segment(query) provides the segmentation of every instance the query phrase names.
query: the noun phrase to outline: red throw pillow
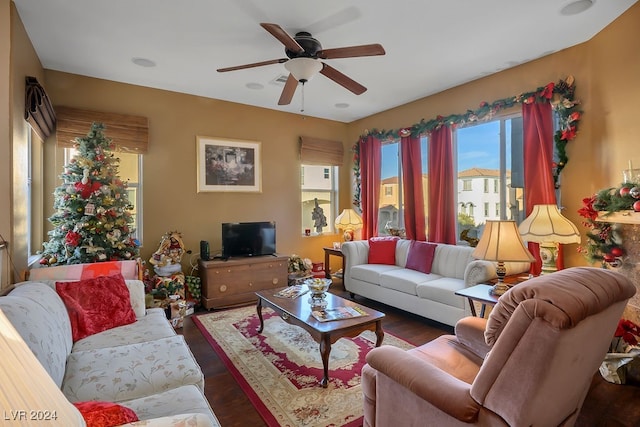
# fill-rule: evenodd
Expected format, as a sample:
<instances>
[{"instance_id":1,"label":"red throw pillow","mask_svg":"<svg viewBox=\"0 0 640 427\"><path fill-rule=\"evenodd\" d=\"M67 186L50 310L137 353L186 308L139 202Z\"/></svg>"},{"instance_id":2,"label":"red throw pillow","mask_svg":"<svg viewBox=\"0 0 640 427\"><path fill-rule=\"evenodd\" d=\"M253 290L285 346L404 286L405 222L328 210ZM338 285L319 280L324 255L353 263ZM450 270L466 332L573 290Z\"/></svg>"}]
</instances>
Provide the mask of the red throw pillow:
<instances>
[{"instance_id":1,"label":"red throw pillow","mask_svg":"<svg viewBox=\"0 0 640 427\"><path fill-rule=\"evenodd\" d=\"M431 273L431 269L437 244L419 241L412 241L409 248L406 265L406 268L422 272L426 274Z\"/></svg>"},{"instance_id":2,"label":"red throw pillow","mask_svg":"<svg viewBox=\"0 0 640 427\"><path fill-rule=\"evenodd\" d=\"M395 236L390 237L373 237L369 239L368 264L378 264L395 265L395 255L396 243L399 238Z\"/></svg>"},{"instance_id":3,"label":"red throw pillow","mask_svg":"<svg viewBox=\"0 0 640 427\"><path fill-rule=\"evenodd\" d=\"M124 279L121 274L110 276L103 276L84 280L67 282L56 282L56 289L67 309L71 323L73 340L75 342L83 338L105 330L135 322L136 317L130 302L130 295Z\"/></svg>"},{"instance_id":4,"label":"red throw pillow","mask_svg":"<svg viewBox=\"0 0 640 427\"><path fill-rule=\"evenodd\" d=\"M139 420L134 411L129 408L111 402L89 401L84 402L74 402L75 407L79 410L86 423L87 427L108 427L117 426L132 422L135 422Z\"/></svg>"}]
</instances>

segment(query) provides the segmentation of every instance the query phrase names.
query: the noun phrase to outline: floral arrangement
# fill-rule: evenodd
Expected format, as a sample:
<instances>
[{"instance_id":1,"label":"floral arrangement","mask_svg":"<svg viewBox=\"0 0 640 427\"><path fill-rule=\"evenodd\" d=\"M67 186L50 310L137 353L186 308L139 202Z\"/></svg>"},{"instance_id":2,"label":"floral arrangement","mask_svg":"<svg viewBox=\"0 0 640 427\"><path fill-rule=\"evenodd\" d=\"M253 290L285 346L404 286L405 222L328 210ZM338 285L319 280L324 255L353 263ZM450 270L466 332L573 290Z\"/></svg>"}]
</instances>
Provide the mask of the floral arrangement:
<instances>
[{"instance_id":1,"label":"floral arrangement","mask_svg":"<svg viewBox=\"0 0 640 427\"><path fill-rule=\"evenodd\" d=\"M623 183L620 187L605 189L590 197L583 199L583 207L577 211L584 218L583 225L590 230L586 233L587 243L578 249L590 263L601 262L604 269L609 266L618 267L619 259L624 253L621 237L610 223L597 221L599 212L610 214L615 212L640 209L640 187L633 183Z\"/></svg>"},{"instance_id":2,"label":"floral arrangement","mask_svg":"<svg viewBox=\"0 0 640 427\"><path fill-rule=\"evenodd\" d=\"M610 347L610 352L615 353L628 353L635 347L637 347L640 339L640 326L629 320L625 319L621 319L619 322Z\"/></svg>"},{"instance_id":3,"label":"floral arrangement","mask_svg":"<svg viewBox=\"0 0 640 427\"><path fill-rule=\"evenodd\" d=\"M307 258L302 258L296 254L292 254L289 258L288 263L288 272L298 274L300 275L309 273L311 270L313 265L311 260Z\"/></svg>"}]
</instances>

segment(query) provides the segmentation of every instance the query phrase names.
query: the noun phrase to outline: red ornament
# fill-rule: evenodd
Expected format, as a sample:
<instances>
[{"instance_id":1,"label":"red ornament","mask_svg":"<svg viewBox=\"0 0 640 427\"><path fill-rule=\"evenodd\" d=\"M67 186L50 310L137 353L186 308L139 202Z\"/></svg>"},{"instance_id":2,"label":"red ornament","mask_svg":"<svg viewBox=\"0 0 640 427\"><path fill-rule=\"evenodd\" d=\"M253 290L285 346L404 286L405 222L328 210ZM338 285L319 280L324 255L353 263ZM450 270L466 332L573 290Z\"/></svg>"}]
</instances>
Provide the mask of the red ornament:
<instances>
[{"instance_id":1,"label":"red ornament","mask_svg":"<svg viewBox=\"0 0 640 427\"><path fill-rule=\"evenodd\" d=\"M634 201L633 208L635 212L640 212L640 200L639 200L635 202Z\"/></svg>"},{"instance_id":2,"label":"red ornament","mask_svg":"<svg viewBox=\"0 0 640 427\"><path fill-rule=\"evenodd\" d=\"M623 255L623 251L622 248L618 247L614 247L610 250L610 254L614 256L615 257L619 257Z\"/></svg>"},{"instance_id":3,"label":"red ornament","mask_svg":"<svg viewBox=\"0 0 640 427\"><path fill-rule=\"evenodd\" d=\"M609 253L610 254L605 254L604 257L603 256L605 262L610 263L614 261L615 261L616 257Z\"/></svg>"},{"instance_id":4,"label":"red ornament","mask_svg":"<svg viewBox=\"0 0 640 427\"><path fill-rule=\"evenodd\" d=\"M621 187L619 191L621 197L625 197L625 196L629 195L630 191L630 188L628 187Z\"/></svg>"}]
</instances>

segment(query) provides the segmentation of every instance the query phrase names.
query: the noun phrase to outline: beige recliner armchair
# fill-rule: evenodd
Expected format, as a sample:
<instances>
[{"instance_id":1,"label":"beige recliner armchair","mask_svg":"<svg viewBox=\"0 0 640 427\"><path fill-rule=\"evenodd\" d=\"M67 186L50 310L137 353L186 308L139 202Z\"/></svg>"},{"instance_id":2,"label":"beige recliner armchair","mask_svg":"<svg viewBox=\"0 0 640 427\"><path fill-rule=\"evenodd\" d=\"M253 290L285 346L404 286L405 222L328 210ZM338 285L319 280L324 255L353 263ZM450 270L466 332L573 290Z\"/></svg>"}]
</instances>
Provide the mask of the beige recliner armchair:
<instances>
[{"instance_id":1,"label":"beige recliner armchair","mask_svg":"<svg viewBox=\"0 0 640 427\"><path fill-rule=\"evenodd\" d=\"M476 318L464 318L457 323L455 335L446 335L426 344L406 352L390 346L373 349L367 356L367 363L361 372L364 397L364 425L372 427L443 426L572 426L575 422L593 377L605 355L627 301L636 291L634 284L621 274L607 270L587 267L575 267L529 280L512 288L502 296L487 320Z\"/></svg>"}]
</instances>

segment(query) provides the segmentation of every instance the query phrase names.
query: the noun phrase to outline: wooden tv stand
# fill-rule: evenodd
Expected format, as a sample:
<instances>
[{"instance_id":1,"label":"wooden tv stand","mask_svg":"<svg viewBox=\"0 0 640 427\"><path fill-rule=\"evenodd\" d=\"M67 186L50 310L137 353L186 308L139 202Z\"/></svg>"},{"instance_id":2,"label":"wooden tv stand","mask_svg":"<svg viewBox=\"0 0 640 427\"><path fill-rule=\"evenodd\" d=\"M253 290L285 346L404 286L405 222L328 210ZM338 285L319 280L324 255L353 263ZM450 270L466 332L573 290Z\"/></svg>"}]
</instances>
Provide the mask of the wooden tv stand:
<instances>
[{"instance_id":1,"label":"wooden tv stand","mask_svg":"<svg viewBox=\"0 0 640 427\"><path fill-rule=\"evenodd\" d=\"M213 260L207 261L199 260L199 273L202 283L202 304L207 310L245 304L254 303L258 300L254 292L261 290L282 287L287 285L288 273L288 256L268 256L231 258L227 260Z\"/></svg>"}]
</instances>

